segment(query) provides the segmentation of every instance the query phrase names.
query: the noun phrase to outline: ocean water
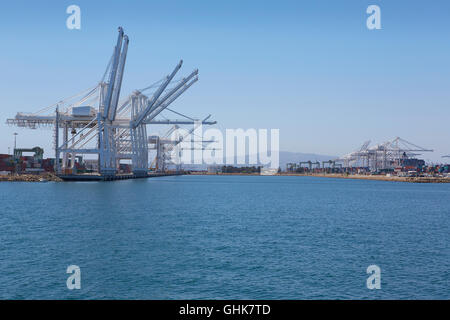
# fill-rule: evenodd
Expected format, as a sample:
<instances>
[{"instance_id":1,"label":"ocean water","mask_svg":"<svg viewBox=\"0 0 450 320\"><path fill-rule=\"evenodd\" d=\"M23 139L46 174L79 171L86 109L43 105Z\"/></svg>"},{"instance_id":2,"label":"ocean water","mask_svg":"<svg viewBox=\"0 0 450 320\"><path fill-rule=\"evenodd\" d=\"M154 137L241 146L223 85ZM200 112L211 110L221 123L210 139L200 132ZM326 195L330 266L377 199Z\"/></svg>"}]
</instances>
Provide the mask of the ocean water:
<instances>
[{"instance_id":1,"label":"ocean water","mask_svg":"<svg viewBox=\"0 0 450 320\"><path fill-rule=\"evenodd\" d=\"M47 183L0 183L0 298L5 299L450 299L450 184L413 184L392 182L303 177L213 176L181 176L111 182ZM373 263L381 268L381 290L368 290L366 268ZM81 290L67 290L68 265L78 265L81 269Z\"/></svg>"}]
</instances>

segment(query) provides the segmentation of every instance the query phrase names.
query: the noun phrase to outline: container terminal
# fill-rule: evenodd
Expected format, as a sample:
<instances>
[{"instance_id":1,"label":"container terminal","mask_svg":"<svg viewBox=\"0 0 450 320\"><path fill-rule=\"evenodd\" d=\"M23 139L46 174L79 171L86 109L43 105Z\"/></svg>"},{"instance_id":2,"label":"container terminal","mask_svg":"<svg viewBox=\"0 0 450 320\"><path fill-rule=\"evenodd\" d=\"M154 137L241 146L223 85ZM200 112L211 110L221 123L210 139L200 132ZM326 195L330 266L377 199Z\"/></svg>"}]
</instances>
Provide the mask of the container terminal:
<instances>
[{"instance_id":1,"label":"container terminal","mask_svg":"<svg viewBox=\"0 0 450 320\"><path fill-rule=\"evenodd\" d=\"M18 112L15 117L7 120L7 124L21 128L34 129L52 127L55 158L43 158L44 151L41 147L27 148L18 148L14 146L13 154L0 154L0 180L17 181L36 181L35 175L47 174L47 178L56 181L104 181L153 177L182 174L181 165L177 165L175 170L169 170L174 152L186 136L178 136L174 139L171 134L182 125L192 126L187 135L192 134L198 125L214 125L217 121L210 121L210 115L203 119L196 119L174 110L168 107L198 80L198 69L186 76L174 81L183 63L182 59L170 74L149 86L135 91L121 99L120 95L130 39L119 26L117 40L112 56L102 77L98 84L64 100L33 113ZM210 166L207 171L191 173L203 174L315 175L328 176L358 177L415 178L447 178L450 174L448 165L425 165L425 161L417 158L420 154L434 150L421 147L397 136L396 138L370 147L370 141L366 141L360 148L342 157L325 161L312 160L295 163L288 163L285 168L271 169L258 167L246 170L215 166ZM147 126L171 126L164 135L147 135ZM171 120L160 114L164 111L184 118L180 120ZM149 153L152 149L156 155L153 160L149 162ZM206 141L197 141L203 145ZM23 155L30 152L34 155Z\"/></svg>"},{"instance_id":2,"label":"container terminal","mask_svg":"<svg viewBox=\"0 0 450 320\"><path fill-rule=\"evenodd\" d=\"M427 152L433 152L432 149L422 147L408 141L399 137L393 139L370 147L370 141L366 141L357 150L338 158L325 161L306 161L295 163L288 163L284 172L291 173L318 174L337 174L382 175L404 177L411 177L420 176L429 177L436 176L441 178L446 177L449 172L449 164L427 165L423 159L417 158ZM443 158L448 158L448 156L443 156Z\"/></svg>"},{"instance_id":3,"label":"container terminal","mask_svg":"<svg viewBox=\"0 0 450 320\"><path fill-rule=\"evenodd\" d=\"M127 55L129 40L123 29L119 26L117 42L105 72L98 84L73 96L31 114L20 112L12 119L7 119L7 124L23 128L34 129L45 127L52 127L55 159L42 159L43 152L40 148L29 150L22 150L15 148L13 158L2 156L3 171L10 171L11 167L16 173L27 171L52 171L63 180L114 180L157 176L174 174L167 171L166 165L170 160L172 151L183 140L183 136L171 139L170 133L181 125L187 125L195 127L199 125L214 125L216 121L209 121L210 116L203 119L196 119L168 107L198 80L198 70L194 70L187 76L174 80L183 64L182 59L176 66L171 73L159 81L142 89L136 90L122 100L120 96ZM147 136L147 126L170 125L169 131L163 136ZM171 120L166 117L159 117L163 111L182 116L183 120ZM149 170L149 150L156 150L156 156ZM35 152L32 160L21 155L22 151ZM31 168L26 164L31 160Z\"/></svg>"},{"instance_id":4,"label":"container terminal","mask_svg":"<svg viewBox=\"0 0 450 320\"><path fill-rule=\"evenodd\" d=\"M396 138L390 141L369 148L367 141L362 147L351 153L342 157L323 161L309 160L296 163L289 163L283 168L275 169L265 168L261 166L249 166L211 165L205 170L182 170L181 166L174 170L169 170L169 161L157 171L153 163L146 175L134 175L132 164L120 163L114 176L100 174L98 159L84 159L82 155L77 155L74 159L73 167L58 174L55 170L55 158L43 158L44 151L41 147L27 148L14 148L13 154L0 154L0 181L39 181L42 176L45 180L60 181L103 181L141 178L183 174L220 175L275 175L308 176L365 179L395 181L420 182L450 182L450 164L426 164L424 160L418 158L420 152L427 152L432 150L413 145L400 138ZM149 138L149 142L158 138L154 136ZM62 165L62 158L59 163Z\"/></svg>"},{"instance_id":5,"label":"container terminal","mask_svg":"<svg viewBox=\"0 0 450 320\"><path fill-rule=\"evenodd\" d=\"M347 178L414 182L450 182L450 164L426 164L424 160L417 158L423 153L433 151L429 149L420 147L398 137L389 141L369 147L370 141L366 142L358 149L344 156L324 161L311 160L294 163L287 163L284 169L276 169L266 168L257 165L251 166L209 165L206 170L182 170L181 166L176 167L176 170L169 170L169 161L165 155L163 164L158 169L155 165L156 157L145 175L137 175L133 173L132 163L119 163L115 175L103 175L99 173L99 161L95 159L86 159L81 155L76 155L72 166L59 173L55 171L57 167L55 158L43 158L44 151L41 147L27 148L14 148L13 154L0 154L0 181L39 181L42 176L45 180L60 181L101 181L131 179L146 177L155 177L184 174L211 175L279 175ZM169 144L169 140L154 136L150 136L149 143L155 144L157 140L164 141L161 145L174 147L175 143ZM63 159L59 159L60 167ZM443 156L443 158L450 158L450 156ZM165 151L170 150L166 146ZM65 163L67 167L71 163Z\"/></svg>"},{"instance_id":6,"label":"container terminal","mask_svg":"<svg viewBox=\"0 0 450 320\"><path fill-rule=\"evenodd\" d=\"M371 146L369 141L364 142L358 149L344 156L321 161L311 160L287 163L284 168L273 169L260 166L209 166L207 170L191 172L191 174L204 175L263 175L306 176L374 180L427 183L450 183L450 164L446 163L436 164L427 164L424 160L418 158L424 153L434 150L422 147L401 138L397 137L391 140ZM447 154L441 158L450 158Z\"/></svg>"}]
</instances>

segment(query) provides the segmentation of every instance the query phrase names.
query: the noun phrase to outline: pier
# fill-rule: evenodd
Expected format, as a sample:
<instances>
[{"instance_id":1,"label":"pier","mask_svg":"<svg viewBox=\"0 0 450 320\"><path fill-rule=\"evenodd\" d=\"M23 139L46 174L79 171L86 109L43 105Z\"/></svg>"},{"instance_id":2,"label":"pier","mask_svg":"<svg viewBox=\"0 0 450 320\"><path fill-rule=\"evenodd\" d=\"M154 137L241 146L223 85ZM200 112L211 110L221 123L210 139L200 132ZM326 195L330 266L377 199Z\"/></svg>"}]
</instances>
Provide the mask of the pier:
<instances>
[{"instance_id":1,"label":"pier","mask_svg":"<svg viewBox=\"0 0 450 320\"><path fill-rule=\"evenodd\" d=\"M62 175L57 176L64 181L87 181L85 182L94 181L113 181L120 180L137 179L152 178L156 177L173 176L179 176L184 174L182 173L166 173L163 172L159 173L150 173L146 175L122 174L108 176L104 175L96 174Z\"/></svg>"}]
</instances>

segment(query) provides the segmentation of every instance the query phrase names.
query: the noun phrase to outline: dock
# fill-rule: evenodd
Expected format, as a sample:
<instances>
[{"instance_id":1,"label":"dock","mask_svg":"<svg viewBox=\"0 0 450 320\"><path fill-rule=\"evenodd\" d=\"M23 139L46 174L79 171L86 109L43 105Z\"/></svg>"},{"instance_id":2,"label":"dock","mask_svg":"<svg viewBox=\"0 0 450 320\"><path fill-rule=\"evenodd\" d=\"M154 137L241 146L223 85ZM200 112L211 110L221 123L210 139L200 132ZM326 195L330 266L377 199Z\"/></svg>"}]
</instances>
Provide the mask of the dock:
<instances>
[{"instance_id":1,"label":"dock","mask_svg":"<svg viewBox=\"0 0 450 320\"><path fill-rule=\"evenodd\" d=\"M96 174L83 174L61 175L57 176L64 181L87 181L85 182L94 181L114 181L118 180L139 179L170 176L179 176L184 174L182 173L150 173L145 175L122 174L107 176Z\"/></svg>"}]
</instances>

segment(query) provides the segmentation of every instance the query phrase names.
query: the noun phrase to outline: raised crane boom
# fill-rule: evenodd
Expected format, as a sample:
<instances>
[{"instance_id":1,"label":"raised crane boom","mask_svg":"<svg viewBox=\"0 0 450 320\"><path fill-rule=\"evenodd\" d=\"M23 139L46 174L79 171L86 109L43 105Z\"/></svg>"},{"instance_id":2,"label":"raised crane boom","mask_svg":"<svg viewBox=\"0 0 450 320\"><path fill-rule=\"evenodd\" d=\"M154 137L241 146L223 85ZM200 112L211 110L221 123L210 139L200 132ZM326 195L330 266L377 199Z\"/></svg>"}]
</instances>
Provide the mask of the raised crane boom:
<instances>
[{"instance_id":1,"label":"raised crane boom","mask_svg":"<svg viewBox=\"0 0 450 320\"><path fill-rule=\"evenodd\" d=\"M114 51L113 60L111 67L110 77L106 95L103 113L103 118L108 118L110 112L111 104L113 97L113 93L115 86L117 70L119 65L120 55L124 33L122 27L118 27L119 33L116 46Z\"/></svg>"},{"instance_id":2,"label":"raised crane boom","mask_svg":"<svg viewBox=\"0 0 450 320\"><path fill-rule=\"evenodd\" d=\"M198 77L190 81L192 78L198 74L198 70L193 71L187 78L183 79L179 84L163 97L152 107L147 116L145 120L149 121L153 120L156 116L166 108L174 101L191 86L197 81L198 81Z\"/></svg>"},{"instance_id":3,"label":"raised crane boom","mask_svg":"<svg viewBox=\"0 0 450 320\"><path fill-rule=\"evenodd\" d=\"M120 95L121 88L124 71L127 53L129 40L127 36L125 35L123 39L124 42L122 51L120 57L119 65L113 92L112 101L109 109L108 118L109 120L114 121L116 117L118 103Z\"/></svg>"},{"instance_id":4,"label":"raised crane boom","mask_svg":"<svg viewBox=\"0 0 450 320\"><path fill-rule=\"evenodd\" d=\"M133 126L135 128L141 124L141 123L144 119L149 113L152 109L154 105L157 101L170 82L174 77L181 67L183 62L183 60L181 60L178 64L173 71L166 79L154 94L151 99L148 103L146 108L138 115L134 121Z\"/></svg>"}]
</instances>

